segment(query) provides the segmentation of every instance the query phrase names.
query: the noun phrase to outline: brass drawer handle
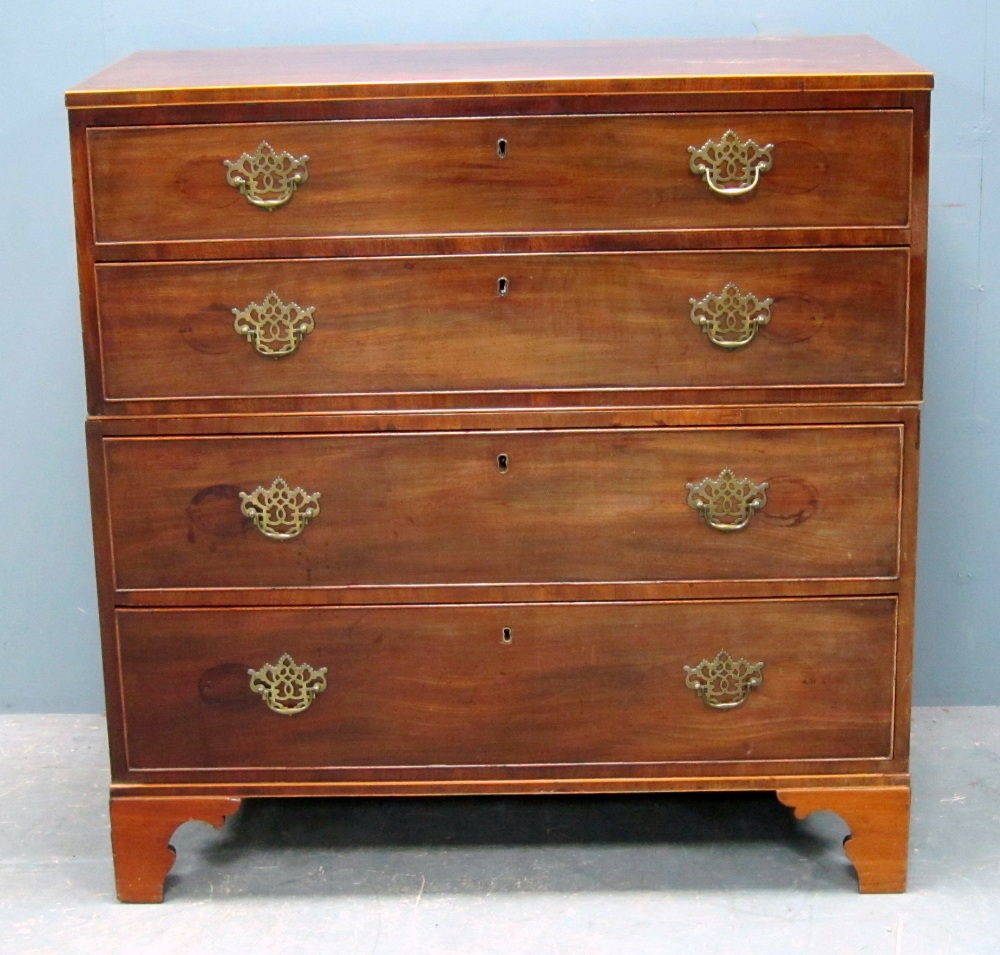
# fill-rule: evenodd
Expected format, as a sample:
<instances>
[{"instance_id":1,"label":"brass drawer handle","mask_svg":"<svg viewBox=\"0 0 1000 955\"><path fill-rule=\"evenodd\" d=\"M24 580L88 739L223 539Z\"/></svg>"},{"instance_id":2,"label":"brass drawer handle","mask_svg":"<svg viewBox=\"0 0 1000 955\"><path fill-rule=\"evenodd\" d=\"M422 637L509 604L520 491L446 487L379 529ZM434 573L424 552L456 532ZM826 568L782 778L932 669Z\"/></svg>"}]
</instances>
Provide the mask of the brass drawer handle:
<instances>
[{"instance_id":1,"label":"brass drawer handle","mask_svg":"<svg viewBox=\"0 0 1000 955\"><path fill-rule=\"evenodd\" d=\"M716 194L727 197L734 197L750 193L757 187L761 174L772 168L772 144L761 147L752 138L742 142L734 130L728 129L718 141L709 140L700 148L692 146L687 148L691 156L689 162L692 173L704 178L709 188Z\"/></svg>"},{"instance_id":2,"label":"brass drawer handle","mask_svg":"<svg viewBox=\"0 0 1000 955\"><path fill-rule=\"evenodd\" d=\"M733 283L728 283L720 293L709 292L703 299L690 299L690 320L699 327L712 343L724 349L733 350L747 346L754 338L758 328L770 322L773 298L759 299L754 293L744 293Z\"/></svg>"},{"instance_id":3,"label":"brass drawer handle","mask_svg":"<svg viewBox=\"0 0 1000 955\"><path fill-rule=\"evenodd\" d=\"M308 664L297 664L289 654L284 653L275 664L267 663L260 668L248 670L251 689L261 695L268 708L281 715L294 715L308 709L318 694L327 688L327 667L315 668Z\"/></svg>"},{"instance_id":4,"label":"brass drawer handle","mask_svg":"<svg viewBox=\"0 0 1000 955\"><path fill-rule=\"evenodd\" d=\"M277 477L269 487L258 486L252 493L240 492L242 514L252 520L257 528L264 536L276 540L288 540L299 536L310 521L320 513L320 492L308 493L300 487L290 488L283 478Z\"/></svg>"},{"instance_id":5,"label":"brass drawer handle","mask_svg":"<svg viewBox=\"0 0 1000 955\"><path fill-rule=\"evenodd\" d=\"M727 651L721 650L712 661L705 659L693 667L685 666L686 677L685 685L695 691L709 707L716 709L732 709L743 704L752 690L762 685L762 674L763 662L752 664L744 658L734 659Z\"/></svg>"},{"instance_id":6,"label":"brass drawer handle","mask_svg":"<svg viewBox=\"0 0 1000 955\"><path fill-rule=\"evenodd\" d=\"M299 344L315 327L313 316L316 307L302 308L295 302L285 304L273 290L260 303L252 302L242 309L232 308L235 331L253 345L258 353L267 357L278 358L295 352Z\"/></svg>"},{"instance_id":7,"label":"brass drawer handle","mask_svg":"<svg viewBox=\"0 0 1000 955\"><path fill-rule=\"evenodd\" d=\"M726 468L716 478L706 477L700 482L687 484L689 506L699 511L708 526L718 531L737 531L745 528L756 511L764 507L767 502L768 481L757 484L748 478L737 478L732 469Z\"/></svg>"},{"instance_id":8,"label":"brass drawer handle","mask_svg":"<svg viewBox=\"0 0 1000 955\"><path fill-rule=\"evenodd\" d=\"M296 158L286 151L279 153L266 141L262 141L254 154L244 153L236 161L222 160L227 169L227 182L236 189L254 206L270 211L287 203L300 185L308 181L308 155Z\"/></svg>"}]
</instances>

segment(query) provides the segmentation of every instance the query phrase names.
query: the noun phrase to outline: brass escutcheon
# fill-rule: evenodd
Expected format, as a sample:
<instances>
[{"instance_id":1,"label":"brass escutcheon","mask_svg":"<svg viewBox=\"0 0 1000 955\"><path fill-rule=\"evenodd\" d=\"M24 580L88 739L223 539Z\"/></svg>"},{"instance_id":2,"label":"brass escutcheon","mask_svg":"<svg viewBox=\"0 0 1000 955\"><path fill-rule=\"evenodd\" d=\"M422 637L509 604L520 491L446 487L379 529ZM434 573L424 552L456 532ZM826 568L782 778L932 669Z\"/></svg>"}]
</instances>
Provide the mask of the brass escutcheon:
<instances>
[{"instance_id":1,"label":"brass escutcheon","mask_svg":"<svg viewBox=\"0 0 1000 955\"><path fill-rule=\"evenodd\" d=\"M690 320L699 326L712 343L722 348L730 350L744 347L752 341L758 328L770 322L773 299L767 298L762 300L752 293L744 293L733 283L728 283L720 293L709 292L703 299L690 299Z\"/></svg>"},{"instance_id":2,"label":"brass escutcheon","mask_svg":"<svg viewBox=\"0 0 1000 955\"><path fill-rule=\"evenodd\" d=\"M318 694L327 688L327 667L315 668L308 664L297 664L289 654L284 653L275 664L267 663L260 668L248 670L251 689L261 695L268 708L281 715L294 715L308 709Z\"/></svg>"},{"instance_id":3,"label":"brass escutcheon","mask_svg":"<svg viewBox=\"0 0 1000 955\"><path fill-rule=\"evenodd\" d=\"M290 488L283 478L277 477L269 488L258 486L252 493L240 492L241 512L253 521L258 530L266 537L276 540L289 540L300 535L310 520L320 513L320 492L308 493L300 487Z\"/></svg>"},{"instance_id":4,"label":"brass escutcheon","mask_svg":"<svg viewBox=\"0 0 1000 955\"><path fill-rule=\"evenodd\" d=\"M721 650L712 661L704 659L695 667L685 666L686 677L685 685L697 693L708 706L717 709L732 709L743 704L753 689L761 686L763 662L752 664L744 658L734 659L727 651Z\"/></svg>"},{"instance_id":5,"label":"brass escutcheon","mask_svg":"<svg viewBox=\"0 0 1000 955\"><path fill-rule=\"evenodd\" d=\"M300 185L308 181L307 155L296 158L286 151L279 153L266 141L262 141L254 154L243 153L237 161L222 160L227 169L227 182L239 191L254 206L270 211L287 203Z\"/></svg>"},{"instance_id":6,"label":"brass escutcheon","mask_svg":"<svg viewBox=\"0 0 1000 955\"><path fill-rule=\"evenodd\" d=\"M232 308L235 331L253 345L258 353L267 357L278 358L295 352L299 344L315 327L313 316L316 307L303 308L294 302L285 304L273 290L264 299L262 303L252 302L242 309Z\"/></svg>"},{"instance_id":7,"label":"brass escutcheon","mask_svg":"<svg viewBox=\"0 0 1000 955\"><path fill-rule=\"evenodd\" d=\"M701 147L688 146L690 171L703 178L711 190L720 196L733 197L748 194L757 187L761 174L772 168L772 144L761 147L752 138L742 142L734 130L728 129L718 141L709 140Z\"/></svg>"},{"instance_id":8,"label":"brass escutcheon","mask_svg":"<svg viewBox=\"0 0 1000 955\"><path fill-rule=\"evenodd\" d=\"M686 487L688 491L687 503L700 513L708 526L719 531L737 531L746 527L755 512L767 504L766 492L769 486L766 481L758 484L747 478L738 478L730 468L724 468L717 478L707 477L697 483L688 483Z\"/></svg>"}]
</instances>

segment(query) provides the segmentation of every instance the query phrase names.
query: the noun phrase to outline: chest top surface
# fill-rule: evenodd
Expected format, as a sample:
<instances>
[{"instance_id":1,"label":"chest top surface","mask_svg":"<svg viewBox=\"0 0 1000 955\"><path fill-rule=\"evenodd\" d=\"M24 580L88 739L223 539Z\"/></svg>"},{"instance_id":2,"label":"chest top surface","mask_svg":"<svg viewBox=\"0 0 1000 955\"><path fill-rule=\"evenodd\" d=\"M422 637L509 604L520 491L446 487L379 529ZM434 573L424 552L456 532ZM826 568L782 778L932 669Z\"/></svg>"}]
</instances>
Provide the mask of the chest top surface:
<instances>
[{"instance_id":1,"label":"chest top surface","mask_svg":"<svg viewBox=\"0 0 1000 955\"><path fill-rule=\"evenodd\" d=\"M516 43L327 46L135 53L67 92L69 107L186 104L232 101L305 101L330 98L513 95L527 90L566 94L659 92L742 92L930 89L931 74L913 61L866 36L844 37L765 37L722 39L657 39Z\"/></svg>"}]
</instances>

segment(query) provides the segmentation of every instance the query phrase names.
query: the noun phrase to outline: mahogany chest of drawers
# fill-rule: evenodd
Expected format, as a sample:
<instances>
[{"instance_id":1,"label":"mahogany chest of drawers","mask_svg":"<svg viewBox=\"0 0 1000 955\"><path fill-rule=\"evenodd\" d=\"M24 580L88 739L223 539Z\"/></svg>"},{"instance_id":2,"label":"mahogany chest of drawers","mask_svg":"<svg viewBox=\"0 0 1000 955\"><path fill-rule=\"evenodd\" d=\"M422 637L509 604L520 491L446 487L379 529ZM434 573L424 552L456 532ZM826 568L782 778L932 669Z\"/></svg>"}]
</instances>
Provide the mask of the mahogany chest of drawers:
<instances>
[{"instance_id":1,"label":"mahogany chest of drawers","mask_svg":"<svg viewBox=\"0 0 1000 955\"><path fill-rule=\"evenodd\" d=\"M844 816L862 891L901 891L905 884L909 803L908 753L918 435L925 277L929 74L866 37L459 46L357 47L137 54L68 93L89 398L88 435L112 764L111 825L119 898L160 900L175 827L192 818L220 824L244 797L772 789L801 815L827 808Z\"/></svg>"}]
</instances>

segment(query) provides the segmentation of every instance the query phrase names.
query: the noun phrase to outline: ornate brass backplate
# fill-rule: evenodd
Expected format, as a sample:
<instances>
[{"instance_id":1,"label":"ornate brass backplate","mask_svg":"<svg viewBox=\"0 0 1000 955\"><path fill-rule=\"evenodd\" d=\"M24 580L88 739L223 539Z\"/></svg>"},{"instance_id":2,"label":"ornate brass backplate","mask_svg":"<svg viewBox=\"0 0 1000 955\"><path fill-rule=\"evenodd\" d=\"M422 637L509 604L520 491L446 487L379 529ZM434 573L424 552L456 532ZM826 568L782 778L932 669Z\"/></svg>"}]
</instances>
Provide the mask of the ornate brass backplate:
<instances>
[{"instance_id":1,"label":"ornate brass backplate","mask_svg":"<svg viewBox=\"0 0 1000 955\"><path fill-rule=\"evenodd\" d=\"M307 165L309 157L305 155L297 158L285 151L278 153L267 141L262 141L253 154L243 153L238 160L222 160L227 169L227 182L239 191L253 205L271 212L288 202L299 186L306 183L309 175Z\"/></svg>"},{"instance_id":2,"label":"ornate brass backplate","mask_svg":"<svg viewBox=\"0 0 1000 955\"><path fill-rule=\"evenodd\" d=\"M733 283L729 283L718 293L711 292L701 299L690 299L690 320L699 326L712 343L722 348L731 350L744 347L752 341L758 328L770 322L773 299L767 298L762 300L752 293L744 293Z\"/></svg>"},{"instance_id":3,"label":"ornate brass backplate","mask_svg":"<svg viewBox=\"0 0 1000 955\"><path fill-rule=\"evenodd\" d=\"M766 492L769 486L767 482L756 483L748 478L738 478L730 468L724 468L717 477L706 477L700 482L687 484L687 503L699 512L709 527L722 531L736 531L745 528L755 512L767 504Z\"/></svg>"},{"instance_id":4,"label":"ornate brass backplate","mask_svg":"<svg viewBox=\"0 0 1000 955\"><path fill-rule=\"evenodd\" d=\"M233 308L234 330L252 344L258 353L267 357L278 358L293 353L305 336L314 330L315 325L313 317L315 307L302 308L296 302L285 304L273 290L264 299L262 303L252 302L242 309Z\"/></svg>"},{"instance_id":5,"label":"ornate brass backplate","mask_svg":"<svg viewBox=\"0 0 1000 955\"><path fill-rule=\"evenodd\" d=\"M701 147L688 146L690 155L689 165L692 173L703 178L712 191L720 196L735 197L751 193L758 184L761 174L773 167L772 144L761 147L752 139L742 141L734 130L728 129L719 141L709 140Z\"/></svg>"},{"instance_id":6,"label":"ornate brass backplate","mask_svg":"<svg viewBox=\"0 0 1000 955\"><path fill-rule=\"evenodd\" d=\"M267 663L260 668L248 670L251 689L260 694L268 707L279 715L294 715L308 709L318 694L327 688L327 667L315 668L308 664L297 664L289 654L284 653L275 664Z\"/></svg>"},{"instance_id":7,"label":"ornate brass backplate","mask_svg":"<svg viewBox=\"0 0 1000 955\"><path fill-rule=\"evenodd\" d=\"M309 521L320 513L320 492L310 493L300 487L290 488L283 478L277 477L269 487L258 486L252 493L240 492L241 512L253 521L258 530L265 536L277 540L289 540L301 534Z\"/></svg>"},{"instance_id":8,"label":"ornate brass backplate","mask_svg":"<svg viewBox=\"0 0 1000 955\"><path fill-rule=\"evenodd\" d=\"M744 658L734 659L727 651L721 650L712 661L705 659L693 667L685 666L686 686L696 692L708 706L717 709L732 709L744 703L753 689L761 685L763 662L752 664Z\"/></svg>"}]
</instances>

